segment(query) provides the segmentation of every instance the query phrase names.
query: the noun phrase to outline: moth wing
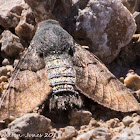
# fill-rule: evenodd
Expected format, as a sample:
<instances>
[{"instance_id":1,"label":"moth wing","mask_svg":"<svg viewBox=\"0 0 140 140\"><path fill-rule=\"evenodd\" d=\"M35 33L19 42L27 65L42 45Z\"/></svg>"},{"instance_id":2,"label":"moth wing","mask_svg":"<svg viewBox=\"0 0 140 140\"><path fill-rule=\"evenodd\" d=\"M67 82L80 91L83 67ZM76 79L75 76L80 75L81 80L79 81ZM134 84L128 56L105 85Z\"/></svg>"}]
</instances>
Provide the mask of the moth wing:
<instances>
[{"instance_id":1,"label":"moth wing","mask_svg":"<svg viewBox=\"0 0 140 140\"><path fill-rule=\"evenodd\" d=\"M96 56L88 51L77 45L76 48L73 58L73 61L76 72L76 85L79 90L85 95L95 101L104 106L117 111L126 112L136 111L140 110L140 105L134 97L129 89L124 86L107 68Z\"/></svg>"},{"instance_id":2,"label":"moth wing","mask_svg":"<svg viewBox=\"0 0 140 140\"><path fill-rule=\"evenodd\" d=\"M26 53L23 57L19 62L13 73L8 86L6 90L2 95L0 103L1 106L0 111L0 120L2 120L12 115L13 116L18 117L26 113L31 111L37 106L43 102L51 91L50 85L45 68L44 60L39 57L36 52L36 47L33 42L32 44L28 49Z\"/></svg>"}]
</instances>

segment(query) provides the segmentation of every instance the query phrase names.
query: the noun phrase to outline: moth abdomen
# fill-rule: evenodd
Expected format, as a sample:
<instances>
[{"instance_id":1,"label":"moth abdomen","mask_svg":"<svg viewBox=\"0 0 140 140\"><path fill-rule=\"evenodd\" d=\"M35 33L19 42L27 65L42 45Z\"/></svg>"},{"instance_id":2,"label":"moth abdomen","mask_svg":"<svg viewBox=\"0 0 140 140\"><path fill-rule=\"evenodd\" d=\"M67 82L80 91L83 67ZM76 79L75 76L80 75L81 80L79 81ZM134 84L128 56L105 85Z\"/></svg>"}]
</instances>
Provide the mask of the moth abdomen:
<instances>
[{"instance_id":1,"label":"moth abdomen","mask_svg":"<svg viewBox=\"0 0 140 140\"><path fill-rule=\"evenodd\" d=\"M66 54L62 54L60 55L54 54L56 55L51 55L45 58L46 67L48 79L50 80L51 85L50 85L52 88L52 92L50 102L50 109L56 108L61 109L65 109L69 106L78 106L78 107L82 106L82 101L80 97L79 92L76 88L75 85L76 76L74 67L72 62L71 57Z\"/></svg>"}]
</instances>

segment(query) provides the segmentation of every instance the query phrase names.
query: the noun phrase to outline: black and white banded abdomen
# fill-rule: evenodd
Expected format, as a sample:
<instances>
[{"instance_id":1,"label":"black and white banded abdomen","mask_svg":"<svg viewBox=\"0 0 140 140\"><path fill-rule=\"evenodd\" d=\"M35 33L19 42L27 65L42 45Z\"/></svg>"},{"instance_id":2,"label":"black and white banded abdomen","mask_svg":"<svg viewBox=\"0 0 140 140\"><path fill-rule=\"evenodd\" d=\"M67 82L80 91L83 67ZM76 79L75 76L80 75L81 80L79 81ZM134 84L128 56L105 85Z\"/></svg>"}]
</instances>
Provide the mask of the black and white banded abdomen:
<instances>
[{"instance_id":1,"label":"black and white banded abdomen","mask_svg":"<svg viewBox=\"0 0 140 140\"><path fill-rule=\"evenodd\" d=\"M61 104L68 104L71 106L75 105L77 106L81 106L82 102L79 96L79 92L76 88L75 86L76 76L75 69L74 69L72 61L70 56L66 54L62 54L60 55L57 54L53 55L49 55L49 56L45 58L46 69L48 78L50 81L52 89L52 97L51 102L56 102L50 104L54 104L50 106L57 106L57 108L66 108L65 105L55 105L59 102L61 102ZM55 107L50 107L53 108ZM57 99L54 99L55 98ZM59 101L60 100L62 101ZM58 107L59 106L61 107Z\"/></svg>"}]
</instances>

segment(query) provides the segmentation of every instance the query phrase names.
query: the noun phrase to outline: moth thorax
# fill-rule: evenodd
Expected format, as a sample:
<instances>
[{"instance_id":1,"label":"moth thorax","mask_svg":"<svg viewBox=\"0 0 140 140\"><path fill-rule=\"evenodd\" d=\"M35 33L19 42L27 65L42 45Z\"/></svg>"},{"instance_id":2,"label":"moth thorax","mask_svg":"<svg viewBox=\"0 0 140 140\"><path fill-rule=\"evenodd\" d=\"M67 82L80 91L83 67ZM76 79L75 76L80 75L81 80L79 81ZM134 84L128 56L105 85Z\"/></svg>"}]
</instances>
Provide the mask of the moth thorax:
<instances>
[{"instance_id":1,"label":"moth thorax","mask_svg":"<svg viewBox=\"0 0 140 140\"><path fill-rule=\"evenodd\" d=\"M54 54L56 55L51 55L45 58L45 60L47 72L48 79L50 79L50 81L52 89L52 94L50 100L50 109L54 109L55 108L63 110L68 109L66 108L76 106L81 107L82 105L82 101L80 97L79 93L76 89L75 85L76 75L75 77L75 72L71 58L71 57L66 54L60 55L58 55Z\"/></svg>"}]
</instances>

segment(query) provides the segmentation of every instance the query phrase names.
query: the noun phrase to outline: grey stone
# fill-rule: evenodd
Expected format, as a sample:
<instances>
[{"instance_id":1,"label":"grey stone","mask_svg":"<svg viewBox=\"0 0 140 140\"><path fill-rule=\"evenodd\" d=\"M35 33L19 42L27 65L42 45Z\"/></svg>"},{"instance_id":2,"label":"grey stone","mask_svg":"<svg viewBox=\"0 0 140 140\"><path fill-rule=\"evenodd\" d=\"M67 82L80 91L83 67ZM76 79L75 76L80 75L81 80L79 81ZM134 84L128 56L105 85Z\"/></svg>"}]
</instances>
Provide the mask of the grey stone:
<instances>
[{"instance_id":1,"label":"grey stone","mask_svg":"<svg viewBox=\"0 0 140 140\"><path fill-rule=\"evenodd\" d=\"M100 58L103 62L107 63L111 63L118 55L122 47L129 43L136 29L135 21L134 20L131 14L123 5L119 0L107 0L103 1L97 0L98 1L90 0L84 9L79 9L77 18L76 19L76 31L74 37L78 39L78 37L82 39L83 40L79 41L82 45L82 41L85 39L84 45L86 43L91 51Z\"/></svg>"},{"instance_id":2,"label":"grey stone","mask_svg":"<svg viewBox=\"0 0 140 140\"><path fill-rule=\"evenodd\" d=\"M18 136L20 135L13 132L8 128L6 129L4 129L0 131L0 134L1 138L8 140L19 140Z\"/></svg>"},{"instance_id":3,"label":"grey stone","mask_svg":"<svg viewBox=\"0 0 140 140\"><path fill-rule=\"evenodd\" d=\"M51 120L47 118L44 117L44 116L36 114L37 113L28 113L21 117L16 119L9 124L8 127L11 131L11 132L15 132L14 133L23 135L23 134L27 136L28 139L28 134L35 134L33 135L41 134L45 135L45 133L46 133L50 130L50 126ZM31 139L35 138L33 137L31 138L29 139Z\"/></svg>"}]
</instances>

